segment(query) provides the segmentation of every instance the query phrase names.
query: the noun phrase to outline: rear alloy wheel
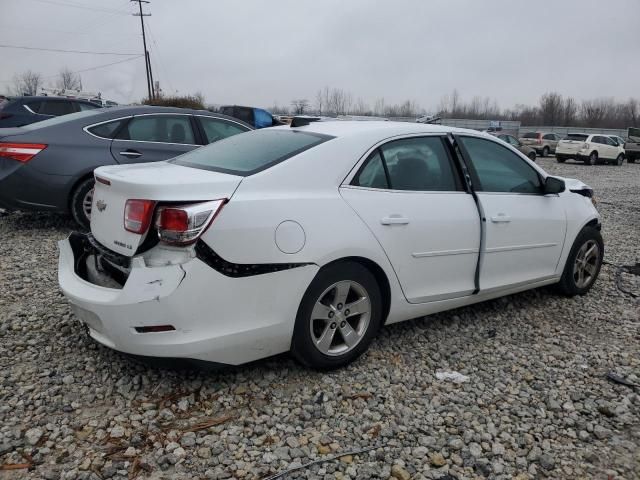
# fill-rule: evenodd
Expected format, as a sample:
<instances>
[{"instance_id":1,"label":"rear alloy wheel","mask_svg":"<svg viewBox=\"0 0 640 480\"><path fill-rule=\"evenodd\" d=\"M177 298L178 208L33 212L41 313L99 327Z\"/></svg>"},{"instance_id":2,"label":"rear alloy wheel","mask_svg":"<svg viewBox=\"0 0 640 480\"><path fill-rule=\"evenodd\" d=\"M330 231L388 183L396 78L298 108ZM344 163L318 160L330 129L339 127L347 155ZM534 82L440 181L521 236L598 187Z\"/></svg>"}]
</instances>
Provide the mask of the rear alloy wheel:
<instances>
[{"instance_id":1,"label":"rear alloy wheel","mask_svg":"<svg viewBox=\"0 0 640 480\"><path fill-rule=\"evenodd\" d=\"M72 216L75 221L82 229L87 230L90 228L90 223L92 204L93 199L94 179L92 178L88 178L80 183L73 192L71 200L70 208Z\"/></svg>"},{"instance_id":2,"label":"rear alloy wheel","mask_svg":"<svg viewBox=\"0 0 640 480\"><path fill-rule=\"evenodd\" d=\"M617 166L622 166L622 165L624 161L624 155L620 153L616 159L615 164Z\"/></svg>"},{"instance_id":3,"label":"rear alloy wheel","mask_svg":"<svg viewBox=\"0 0 640 480\"><path fill-rule=\"evenodd\" d=\"M587 164L593 166L594 164L595 166L598 161L598 155L596 151L594 151L588 156L585 162Z\"/></svg>"},{"instance_id":4,"label":"rear alloy wheel","mask_svg":"<svg viewBox=\"0 0 640 480\"><path fill-rule=\"evenodd\" d=\"M548 157L550 152L549 147L545 146L542 151L542 157Z\"/></svg>"},{"instance_id":5,"label":"rear alloy wheel","mask_svg":"<svg viewBox=\"0 0 640 480\"><path fill-rule=\"evenodd\" d=\"M604 252L604 246L600 232L595 227L586 226L578 235L569 254L561 279L557 286L560 291L568 296L581 295L585 294L593 285L599 273L602 264Z\"/></svg>"},{"instance_id":6,"label":"rear alloy wheel","mask_svg":"<svg viewBox=\"0 0 640 480\"><path fill-rule=\"evenodd\" d=\"M380 291L374 276L363 266L354 262L345 262L331 265L319 273L308 288L304 296L298 311L291 348L293 354L300 362L309 367L321 369L332 369L341 367L353 361L365 351L379 328L382 317L382 301Z\"/></svg>"},{"instance_id":7,"label":"rear alloy wheel","mask_svg":"<svg viewBox=\"0 0 640 480\"><path fill-rule=\"evenodd\" d=\"M528 155L529 159L535 162L536 160L536 155L535 151L528 153Z\"/></svg>"}]
</instances>

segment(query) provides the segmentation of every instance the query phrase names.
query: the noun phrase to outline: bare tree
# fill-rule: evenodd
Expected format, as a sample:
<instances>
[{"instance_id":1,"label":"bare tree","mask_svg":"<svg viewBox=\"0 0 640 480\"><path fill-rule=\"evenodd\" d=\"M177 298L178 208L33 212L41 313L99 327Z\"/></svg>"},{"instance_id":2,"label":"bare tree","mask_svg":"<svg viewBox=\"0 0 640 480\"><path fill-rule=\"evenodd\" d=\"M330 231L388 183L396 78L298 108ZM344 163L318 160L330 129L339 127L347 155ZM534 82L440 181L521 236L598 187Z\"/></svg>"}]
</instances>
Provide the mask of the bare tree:
<instances>
[{"instance_id":1,"label":"bare tree","mask_svg":"<svg viewBox=\"0 0 640 480\"><path fill-rule=\"evenodd\" d=\"M56 86L61 89L80 90L82 89L82 83L80 75L71 71L69 68L65 67L60 71L56 84Z\"/></svg>"},{"instance_id":2,"label":"bare tree","mask_svg":"<svg viewBox=\"0 0 640 480\"><path fill-rule=\"evenodd\" d=\"M322 115L323 111L324 99L323 90L321 89L317 91L316 98L316 103L317 111L319 115Z\"/></svg>"},{"instance_id":3,"label":"bare tree","mask_svg":"<svg viewBox=\"0 0 640 480\"><path fill-rule=\"evenodd\" d=\"M555 92L549 92L542 95L540 102L540 112L542 116L542 121L544 125L557 125L562 121L563 109L563 96Z\"/></svg>"},{"instance_id":4,"label":"bare tree","mask_svg":"<svg viewBox=\"0 0 640 480\"><path fill-rule=\"evenodd\" d=\"M308 108L309 107L309 103L307 99L299 99L295 100L292 100L291 104L293 109L293 113L296 114L304 114L305 112Z\"/></svg>"},{"instance_id":5,"label":"bare tree","mask_svg":"<svg viewBox=\"0 0 640 480\"><path fill-rule=\"evenodd\" d=\"M626 103L624 107L625 118L627 126L632 126L637 127L639 123L640 119L639 105L638 100L634 98L630 98Z\"/></svg>"},{"instance_id":6,"label":"bare tree","mask_svg":"<svg viewBox=\"0 0 640 480\"><path fill-rule=\"evenodd\" d=\"M13 76L13 93L16 95L36 95L43 82L41 74L30 70Z\"/></svg>"},{"instance_id":7,"label":"bare tree","mask_svg":"<svg viewBox=\"0 0 640 480\"><path fill-rule=\"evenodd\" d=\"M614 103L612 99L606 98L598 98L600 99L589 100L585 100L582 102L581 113L582 119L586 127L600 127L605 125L605 120L611 113L614 107Z\"/></svg>"},{"instance_id":8,"label":"bare tree","mask_svg":"<svg viewBox=\"0 0 640 480\"><path fill-rule=\"evenodd\" d=\"M563 109L563 113L562 126L572 126L576 124L577 119L578 107L577 103L574 98L570 97L566 97L564 100Z\"/></svg>"}]
</instances>

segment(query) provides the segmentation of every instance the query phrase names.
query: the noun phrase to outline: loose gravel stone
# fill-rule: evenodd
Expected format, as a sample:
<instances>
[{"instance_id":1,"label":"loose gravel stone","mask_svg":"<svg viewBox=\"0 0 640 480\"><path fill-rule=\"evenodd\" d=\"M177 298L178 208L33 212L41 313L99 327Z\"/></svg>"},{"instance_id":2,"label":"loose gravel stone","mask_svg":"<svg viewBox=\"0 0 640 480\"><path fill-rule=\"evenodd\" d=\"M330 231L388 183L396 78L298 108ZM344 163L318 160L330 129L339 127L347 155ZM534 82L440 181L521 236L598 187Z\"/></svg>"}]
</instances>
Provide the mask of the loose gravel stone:
<instances>
[{"instance_id":1,"label":"loose gravel stone","mask_svg":"<svg viewBox=\"0 0 640 480\"><path fill-rule=\"evenodd\" d=\"M193 478L257 480L291 467L369 447L374 450L311 466L289 476L294 479L473 479L640 478L640 399L638 391L606 380L609 370L637 385L640 381L640 301L617 290L615 266L606 263L594 288L586 296L563 298L544 288L383 328L367 353L352 365L336 372L320 373L303 368L285 355L240 368L217 371L175 367L171 364L150 366L98 345L86 335L57 286L57 243L75 227L65 217L48 214L10 213L0 219L0 465L24 462L23 452L34 460L34 468L6 478L47 479L189 479ZM554 157L537 160L549 173L583 180L594 188L602 218L607 262L617 265L639 262L640 210L638 200L640 165L589 167L574 163L556 164ZM628 289L640 294L640 277L624 274L618 279ZM461 383L436 380L436 372L457 372L469 379ZM199 429L206 421L229 418L209 428Z\"/></svg>"}]
</instances>

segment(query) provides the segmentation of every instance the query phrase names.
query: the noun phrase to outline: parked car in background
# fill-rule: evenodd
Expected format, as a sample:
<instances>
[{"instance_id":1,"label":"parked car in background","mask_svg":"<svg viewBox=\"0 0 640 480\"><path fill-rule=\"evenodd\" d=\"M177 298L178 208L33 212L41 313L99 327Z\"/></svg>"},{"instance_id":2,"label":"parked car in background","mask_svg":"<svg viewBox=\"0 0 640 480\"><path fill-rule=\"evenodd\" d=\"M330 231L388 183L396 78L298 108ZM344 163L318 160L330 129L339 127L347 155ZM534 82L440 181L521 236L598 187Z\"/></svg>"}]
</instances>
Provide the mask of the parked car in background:
<instances>
[{"instance_id":1,"label":"parked car in background","mask_svg":"<svg viewBox=\"0 0 640 480\"><path fill-rule=\"evenodd\" d=\"M592 202L592 189L577 180L553 177L496 138L476 131L406 122L317 121L305 125L258 130L224 140L169 161L146 165L110 166L97 168L91 234L74 234L60 242L59 283L77 318L86 325L90 336L107 347L132 354L157 357L176 357L228 364L240 364L291 350L300 363L316 368L337 368L354 360L365 351L382 326L553 283L565 295L585 294L596 281L604 253L599 216Z\"/></svg>"},{"instance_id":2,"label":"parked car in background","mask_svg":"<svg viewBox=\"0 0 640 480\"><path fill-rule=\"evenodd\" d=\"M528 146L521 143L518 139L511 135L503 133L494 133L491 135L494 135L508 144L512 146L525 155L530 159L535 162L536 158L536 151L532 148Z\"/></svg>"},{"instance_id":3,"label":"parked car in background","mask_svg":"<svg viewBox=\"0 0 640 480\"><path fill-rule=\"evenodd\" d=\"M569 159L574 159L583 162L588 165L594 165L600 163L609 164L622 165L625 157L625 150L616 142L607 136L582 133L571 133L559 142L556 151L556 156L557 162L562 163Z\"/></svg>"},{"instance_id":4,"label":"parked car in background","mask_svg":"<svg viewBox=\"0 0 640 480\"><path fill-rule=\"evenodd\" d=\"M554 133L536 132L528 132L519 137L521 143L534 149L539 156L546 157L551 153L555 153L558 142L563 138L559 135Z\"/></svg>"},{"instance_id":5,"label":"parked car in background","mask_svg":"<svg viewBox=\"0 0 640 480\"><path fill-rule=\"evenodd\" d=\"M171 158L206 144L253 129L249 125L232 118L206 111L161 107L139 106L89 110L16 128L0 129L0 208L20 210L40 210L70 213L79 225L88 227L92 210L92 197L94 184L93 171L98 166L160 161Z\"/></svg>"},{"instance_id":6,"label":"parked car in background","mask_svg":"<svg viewBox=\"0 0 640 480\"><path fill-rule=\"evenodd\" d=\"M219 111L221 114L236 118L252 126L257 129L281 125L283 124L269 112L263 109L258 108L233 105L234 106L224 106L220 107Z\"/></svg>"},{"instance_id":7,"label":"parked car in background","mask_svg":"<svg viewBox=\"0 0 640 480\"><path fill-rule=\"evenodd\" d=\"M640 159L640 128L629 127L627 133L628 140L624 144L625 151L625 155L628 163L635 163L636 160Z\"/></svg>"},{"instance_id":8,"label":"parked car in background","mask_svg":"<svg viewBox=\"0 0 640 480\"><path fill-rule=\"evenodd\" d=\"M15 127L19 127L51 118L76 112L100 108L103 106L89 101L78 99L71 99L62 97L40 96L23 96L21 97L16 97L0 105L0 128Z\"/></svg>"}]
</instances>

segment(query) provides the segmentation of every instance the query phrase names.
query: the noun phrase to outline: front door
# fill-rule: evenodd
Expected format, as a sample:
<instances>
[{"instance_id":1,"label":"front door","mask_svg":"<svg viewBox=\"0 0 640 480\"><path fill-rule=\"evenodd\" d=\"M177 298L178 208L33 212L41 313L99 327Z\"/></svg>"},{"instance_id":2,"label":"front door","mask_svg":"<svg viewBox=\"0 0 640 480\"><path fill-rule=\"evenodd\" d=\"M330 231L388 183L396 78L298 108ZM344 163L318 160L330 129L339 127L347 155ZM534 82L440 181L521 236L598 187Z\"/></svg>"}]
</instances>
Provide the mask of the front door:
<instances>
[{"instance_id":1,"label":"front door","mask_svg":"<svg viewBox=\"0 0 640 480\"><path fill-rule=\"evenodd\" d=\"M118 133L111 145L111 153L116 162L123 164L160 161L169 159L198 147L190 115L182 114L148 114L133 117Z\"/></svg>"},{"instance_id":2,"label":"front door","mask_svg":"<svg viewBox=\"0 0 640 480\"><path fill-rule=\"evenodd\" d=\"M351 182L341 188L342 196L364 221L375 236L392 264L406 298L410 303L420 303L464 296L473 293L475 286L474 282L480 243L480 218L472 195L463 190L457 171L441 136L424 136L394 140L384 144L371 153Z\"/></svg>"},{"instance_id":3,"label":"front door","mask_svg":"<svg viewBox=\"0 0 640 480\"><path fill-rule=\"evenodd\" d=\"M524 160L496 141L470 136L457 136L458 142L462 148L482 210L485 227L484 245L480 263L480 292L549 278L555 274L562 249L566 230L565 212L557 195L543 195L542 190L543 185L541 175Z\"/></svg>"}]
</instances>

